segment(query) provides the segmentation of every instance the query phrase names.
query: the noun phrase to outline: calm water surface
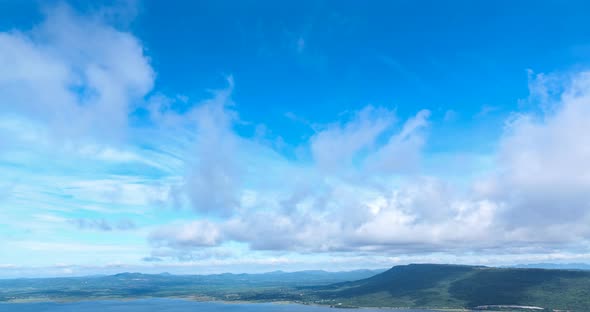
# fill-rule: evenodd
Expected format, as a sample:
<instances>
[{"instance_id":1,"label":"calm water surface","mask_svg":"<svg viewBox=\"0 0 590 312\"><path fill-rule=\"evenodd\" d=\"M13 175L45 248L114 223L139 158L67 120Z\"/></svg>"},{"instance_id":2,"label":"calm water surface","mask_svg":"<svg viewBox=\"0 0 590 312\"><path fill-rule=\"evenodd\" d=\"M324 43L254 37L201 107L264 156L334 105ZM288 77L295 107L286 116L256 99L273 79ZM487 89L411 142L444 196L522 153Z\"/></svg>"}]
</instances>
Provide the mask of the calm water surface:
<instances>
[{"instance_id":1,"label":"calm water surface","mask_svg":"<svg viewBox=\"0 0 590 312\"><path fill-rule=\"evenodd\" d=\"M207 302L197 302L184 300L168 299L147 299L145 300L121 301L95 301L68 303L30 303L8 304L0 304L0 312L74 312L138 312L151 311L184 312L190 311L201 312L312 312L358 311L366 312L387 311L382 309L371 309L353 310L291 304L231 304ZM418 311L427 312L427 310L408 310L396 309L395 312L420 312Z\"/></svg>"}]
</instances>

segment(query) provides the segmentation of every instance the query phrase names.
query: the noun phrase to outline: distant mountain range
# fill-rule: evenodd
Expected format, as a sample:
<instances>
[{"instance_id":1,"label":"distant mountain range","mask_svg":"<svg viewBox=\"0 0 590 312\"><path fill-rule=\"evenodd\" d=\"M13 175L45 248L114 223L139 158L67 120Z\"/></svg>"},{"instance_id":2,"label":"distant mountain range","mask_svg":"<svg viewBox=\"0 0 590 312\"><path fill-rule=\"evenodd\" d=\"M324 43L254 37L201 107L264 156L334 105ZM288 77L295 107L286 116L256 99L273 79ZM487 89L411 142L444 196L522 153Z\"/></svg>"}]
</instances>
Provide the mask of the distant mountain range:
<instances>
[{"instance_id":1,"label":"distant mountain range","mask_svg":"<svg viewBox=\"0 0 590 312\"><path fill-rule=\"evenodd\" d=\"M338 272L331 272L316 270L293 272L276 271L262 274L235 274L229 273L206 275L173 275L168 273L154 274L147 274L128 272L111 275L80 277L0 279L0 302L5 301L15 302L24 301L50 301L106 299L117 299L159 297L185 297L201 300L232 300L252 298L262 294L280 290L286 294L298 287L307 287L317 285L324 285L348 281L363 279L385 271L386 269L360 270ZM291 300L300 298L287 295L282 299ZM267 299L276 300L281 296Z\"/></svg>"},{"instance_id":2,"label":"distant mountain range","mask_svg":"<svg viewBox=\"0 0 590 312\"><path fill-rule=\"evenodd\" d=\"M374 270L364 269L359 270L331 272L322 270L308 270L292 272L274 271L263 273L252 274L246 273L226 273L203 275L175 275L165 272L158 274L146 274L125 272L109 276L113 278L134 279L158 279L162 278L167 279L188 280L204 282L236 283L245 282L252 284L266 284L273 285L277 284L302 285L311 285L335 283L345 281L351 281L370 277L383 272L388 269L376 269Z\"/></svg>"},{"instance_id":3,"label":"distant mountain range","mask_svg":"<svg viewBox=\"0 0 590 312\"><path fill-rule=\"evenodd\" d=\"M564 264L550 263L537 263L533 264L519 264L508 267L517 268L530 268L551 269L574 270L590 270L590 266L589 264L579 263L568 263Z\"/></svg>"},{"instance_id":4,"label":"distant mountain range","mask_svg":"<svg viewBox=\"0 0 590 312\"><path fill-rule=\"evenodd\" d=\"M472 309L502 311L545 309L553 309L573 311L590 311L590 271L528 268L497 268L476 266L431 264L413 264L394 267L388 270L361 270L346 272L309 271L293 272L278 271L262 274L171 275L166 273L158 274L124 273L106 276L67 278L0 280L0 302L93 300L100 299L121 299L155 297L179 297L197 300L247 301L258 302L287 301L308 304L320 304L338 307L392 307Z\"/></svg>"}]
</instances>

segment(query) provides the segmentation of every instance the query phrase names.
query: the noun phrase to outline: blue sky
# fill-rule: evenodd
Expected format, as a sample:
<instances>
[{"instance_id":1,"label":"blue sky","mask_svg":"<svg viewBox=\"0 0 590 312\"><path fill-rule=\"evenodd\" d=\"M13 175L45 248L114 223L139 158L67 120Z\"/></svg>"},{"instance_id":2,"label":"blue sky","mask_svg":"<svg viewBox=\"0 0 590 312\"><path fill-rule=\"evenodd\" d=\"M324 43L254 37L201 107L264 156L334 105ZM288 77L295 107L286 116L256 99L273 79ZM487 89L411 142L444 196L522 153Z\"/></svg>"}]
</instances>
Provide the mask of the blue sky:
<instances>
[{"instance_id":1,"label":"blue sky","mask_svg":"<svg viewBox=\"0 0 590 312\"><path fill-rule=\"evenodd\" d=\"M411 262L443 262L500 265L531 262L590 262L590 167L587 160L590 155L590 94L588 5L581 1L448 1L376 1L367 6L350 1L304 1L288 3L265 1L188 1L171 4L157 1L60 2L0 1L0 177L0 277L77 275L126 271L192 273L320 269L338 270L382 267Z\"/></svg>"}]
</instances>

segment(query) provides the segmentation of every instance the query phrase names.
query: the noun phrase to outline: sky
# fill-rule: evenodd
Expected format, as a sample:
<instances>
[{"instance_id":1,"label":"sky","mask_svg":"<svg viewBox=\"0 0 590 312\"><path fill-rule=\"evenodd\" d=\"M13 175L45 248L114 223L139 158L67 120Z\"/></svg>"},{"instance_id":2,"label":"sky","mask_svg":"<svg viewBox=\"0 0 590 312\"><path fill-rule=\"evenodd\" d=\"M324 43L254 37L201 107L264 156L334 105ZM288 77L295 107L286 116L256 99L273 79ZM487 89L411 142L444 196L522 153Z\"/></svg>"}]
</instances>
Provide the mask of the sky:
<instances>
[{"instance_id":1,"label":"sky","mask_svg":"<svg viewBox=\"0 0 590 312\"><path fill-rule=\"evenodd\" d=\"M558 263L590 263L590 45L589 4L583 1L437 1L280 1L22 1L0 0L0 277L70 276L124 272L175 273L261 272L283 270L384 268L407 263L452 263L494 265L547 262Z\"/></svg>"}]
</instances>

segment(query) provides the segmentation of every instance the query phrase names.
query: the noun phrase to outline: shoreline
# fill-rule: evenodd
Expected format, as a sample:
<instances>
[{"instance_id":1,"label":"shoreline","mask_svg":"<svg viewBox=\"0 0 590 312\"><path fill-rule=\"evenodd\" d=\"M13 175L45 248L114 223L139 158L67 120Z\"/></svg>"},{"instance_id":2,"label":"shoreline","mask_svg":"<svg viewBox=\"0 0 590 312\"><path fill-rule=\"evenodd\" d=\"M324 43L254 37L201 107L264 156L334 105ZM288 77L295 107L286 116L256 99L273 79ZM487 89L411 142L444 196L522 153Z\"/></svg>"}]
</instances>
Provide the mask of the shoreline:
<instances>
[{"instance_id":1,"label":"shoreline","mask_svg":"<svg viewBox=\"0 0 590 312\"><path fill-rule=\"evenodd\" d=\"M0 305L5 304L35 304L48 303L63 304L87 302L109 302L107 301L116 302L147 301L148 300L177 300L204 303L226 304L230 305L260 304L291 305L311 306L318 307L347 310L347 309L366 310L370 309L375 310L399 310L422 311L434 312L438 311L443 312L462 312L475 311L465 308L448 308L444 307L438 308L428 307L418 307L414 308L410 307L352 307L339 307L332 305L313 303L308 303L292 301L257 301L235 300L221 300L213 298L197 297L192 297L145 297L123 298L116 297L110 298L73 299L65 300L41 300L33 299L29 300L23 299L0 302Z\"/></svg>"}]
</instances>

